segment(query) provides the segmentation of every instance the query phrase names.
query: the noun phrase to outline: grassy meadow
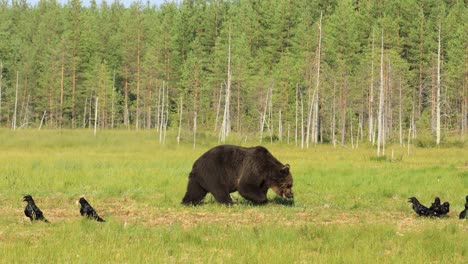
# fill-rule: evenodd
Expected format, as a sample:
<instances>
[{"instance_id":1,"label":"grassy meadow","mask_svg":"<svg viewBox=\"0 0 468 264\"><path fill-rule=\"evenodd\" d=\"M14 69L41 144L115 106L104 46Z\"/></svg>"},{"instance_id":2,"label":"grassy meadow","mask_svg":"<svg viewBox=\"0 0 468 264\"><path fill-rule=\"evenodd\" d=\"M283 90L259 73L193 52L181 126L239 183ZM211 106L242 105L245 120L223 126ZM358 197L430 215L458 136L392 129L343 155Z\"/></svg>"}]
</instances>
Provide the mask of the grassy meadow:
<instances>
[{"instance_id":1,"label":"grassy meadow","mask_svg":"<svg viewBox=\"0 0 468 264\"><path fill-rule=\"evenodd\" d=\"M263 143L281 162L290 164L294 180L295 204L291 206L284 205L269 191L270 203L264 206L252 206L236 193L231 195L237 201L233 207L218 205L209 194L202 206L185 208L180 202L185 192L188 174L194 161L208 149L216 145L217 140L201 135L195 150L190 142L176 145L173 134L168 134L168 143L159 145L159 137L155 131L100 131L95 138L91 130L20 130L15 132L3 129L0 133L0 263L141 263L438 263L468 263L468 221L457 219L468 193L468 147L419 148L412 146L408 157L406 147L386 146L387 153L394 152L394 158L376 159L374 148L361 144L357 150L348 147L326 145L303 149L283 143ZM414 195L424 204L430 205L436 195L451 203L449 218L431 219L417 217L406 199ZM31 194L51 224L30 222L23 214L25 204L21 198L26 194ZM77 200L81 195L85 196L107 223L99 223L80 218ZM233 135L231 144L258 145L258 141L240 142Z\"/></svg>"}]
</instances>

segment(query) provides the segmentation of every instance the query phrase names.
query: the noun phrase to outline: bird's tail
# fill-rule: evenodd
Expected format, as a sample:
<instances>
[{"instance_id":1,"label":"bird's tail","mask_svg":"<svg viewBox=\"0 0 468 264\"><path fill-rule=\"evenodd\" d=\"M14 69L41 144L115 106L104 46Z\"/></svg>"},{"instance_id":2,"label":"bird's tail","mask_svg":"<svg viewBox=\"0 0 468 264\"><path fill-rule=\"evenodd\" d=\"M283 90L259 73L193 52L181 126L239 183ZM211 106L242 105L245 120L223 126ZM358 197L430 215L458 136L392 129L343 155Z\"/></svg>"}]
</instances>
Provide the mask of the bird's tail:
<instances>
[{"instance_id":1,"label":"bird's tail","mask_svg":"<svg viewBox=\"0 0 468 264\"><path fill-rule=\"evenodd\" d=\"M44 221L46 223L51 223L46 219L44 218L43 222Z\"/></svg>"},{"instance_id":2,"label":"bird's tail","mask_svg":"<svg viewBox=\"0 0 468 264\"><path fill-rule=\"evenodd\" d=\"M105 220L99 217L98 216L96 220L99 222L105 222Z\"/></svg>"}]
</instances>

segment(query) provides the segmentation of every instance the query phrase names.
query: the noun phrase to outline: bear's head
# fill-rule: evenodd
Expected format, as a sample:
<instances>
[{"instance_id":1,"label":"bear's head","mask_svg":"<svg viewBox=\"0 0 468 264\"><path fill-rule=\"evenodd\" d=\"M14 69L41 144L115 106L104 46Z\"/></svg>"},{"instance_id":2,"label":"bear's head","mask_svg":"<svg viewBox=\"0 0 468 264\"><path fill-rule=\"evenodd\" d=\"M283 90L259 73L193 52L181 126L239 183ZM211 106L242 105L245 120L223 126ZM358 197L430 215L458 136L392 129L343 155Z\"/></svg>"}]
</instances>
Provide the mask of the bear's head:
<instances>
[{"instance_id":1,"label":"bear's head","mask_svg":"<svg viewBox=\"0 0 468 264\"><path fill-rule=\"evenodd\" d=\"M293 184L293 180L292 176L290 172L290 168L289 164L285 164L280 170L270 177L270 179L268 183L269 187L279 196L285 199L291 199L294 197L292 189Z\"/></svg>"}]
</instances>

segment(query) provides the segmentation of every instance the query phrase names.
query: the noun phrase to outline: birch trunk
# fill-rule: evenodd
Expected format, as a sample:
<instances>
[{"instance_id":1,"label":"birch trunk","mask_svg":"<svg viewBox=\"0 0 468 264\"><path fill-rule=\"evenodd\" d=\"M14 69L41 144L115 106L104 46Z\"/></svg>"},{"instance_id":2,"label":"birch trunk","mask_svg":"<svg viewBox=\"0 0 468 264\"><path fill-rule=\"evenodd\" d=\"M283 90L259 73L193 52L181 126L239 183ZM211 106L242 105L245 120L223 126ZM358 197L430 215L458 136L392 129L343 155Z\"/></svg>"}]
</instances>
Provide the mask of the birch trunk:
<instances>
[{"instance_id":1,"label":"birch trunk","mask_svg":"<svg viewBox=\"0 0 468 264\"><path fill-rule=\"evenodd\" d=\"M64 67L63 56L64 56L62 53L62 57L61 74L61 78L60 95L60 114L59 123L59 127L62 128L63 120L63 112L64 94Z\"/></svg>"},{"instance_id":2,"label":"birch trunk","mask_svg":"<svg viewBox=\"0 0 468 264\"><path fill-rule=\"evenodd\" d=\"M18 97L19 80L19 72L17 71L16 85L15 100L14 114L13 119L13 130L16 130L17 113Z\"/></svg>"},{"instance_id":3,"label":"birch trunk","mask_svg":"<svg viewBox=\"0 0 468 264\"><path fill-rule=\"evenodd\" d=\"M115 71L114 69L113 80L112 94L111 111L111 127L113 130L114 126L115 112L114 106L115 96L115 82L116 76Z\"/></svg>"},{"instance_id":4,"label":"birch trunk","mask_svg":"<svg viewBox=\"0 0 468 264\"><path fill-rule=\"evenodd\" d=\"M462 109L461 114L462 112L461 129L461 140L464 141L465 137L465 133L467 124L468 114L468 98L466 90L466 81L468 77L468 75L465 75L465 77L463 83L462 103ZM465 63L465 67L468 66L468 63Z\"/></svg>"},{"instance_id":5,"label":"birch trunk","mask_svg":"<svg viewBox=\"0 0 468 264\"><path fill-rule=\"evenodd\" d=\"M313 141L315 145L318 143L319 125L319 113L318 115L319 107L319 96L320 74L321 52L322 29L322 11L321 14L319 22L319 37L317 55L317 74L315 92L315 107L314 128L314 134L313 132L314 137Z\"/></svg>"},{"instance_id":6,"label":"birch trunk","mask_svg":"<svg viewBox=\"0 0 468 264\"><path fill-rule=\"evenodd\" d=\"M297 142L298 132L298 84L296 84L296 88L295 105L295 145L297 148L298 140ZM0 100L1 98L1 93L0 95Z\"/></svg>"},{"instance_id":7,"label":"birch trunk","mask_svg":"<svg viewBox=\"0 0 468 264\"><path fill-rule=\"evenodd\" d=\"M128 98L129 93L128 88L128 68L126 65L125 70L125 75L124 94L124 124L128 130L129 128L130 130L129 117Z\"/></svg>"},{"instance_id":8,"label":"birch trunk","mask_svg":"<svg viewBox=\"0 0 468 264\"><path fill-rule=\"evenodd\" d=\"M163 140L163 126L165 122L165 85L163 82L162 91L162 98L161 109L160 113L161 115L159 127L159 143L162 144Z\"/></svg>"},{"instance_id":9,"label":"birch trunk","mask_svg":"<svg viewBox=\"0 0 468 264\"><path fill-rule=\"evenodd\" d=\"M181 127L182 123L183 106L183 99L181 96L180 100L179 117L179 125L178 130L177 143L180 144Z\"/></svg>"},{"instance_id":10,"label":"birch trunk","mask_svg":"<svg viewBox=\"0 0 468 264\"><path fill-rule=\"evenodd\" d=\"M336 125L336 102L335 104L336 98L335 99L336 91L336 82L334 82L333 91L333 101L332 116L332 120L331 124L332 124L331 130L333 146L336 147L335 129Z\"/></svg>"},{"instance_id":11,"label":"birch trunk","mask_svg":"<svg viewBox=\"0 0 468 264\"><path fill-rule=\"evenodd\" d=\"M437 66L437 80L436 87L437 91L436 98L436 144L438 145L440 144L440 140L441 120L440 121L441 115L441 100L440 96L441 90L441 78L440 74L441 68L440 64L441 48L441 25L439 25L438 38L438 45Z\"/></svg>"},{"instance_id":12,"label":"birch trunk","mask_svg":"<svg viewBox=\"0 0 468 264\"><path fill-rule=\"evenodd\" d=\"M97 128L98 112L98 99L100 98L96 97L95 112L94 128L94 135L96 138Z\"/></svg>"},{"instance_id":13,"label":"birch trunk","mask_svg":"<svg viewBox=\"0 0 468 264\"><path fill-rule=\"evenodd\" d=\"M377 147L377 156L380 156L381 152L381 144L383 141L384 134L383 127L383 119L384 99L384 88L383 81L384 83L383 76L383 38L384 40L383 34L383 30L382 28L381 45L381 56L380 77L380 91L379 100L378 121L378 126Z\"/></svg>"},{"instance_id":14,"label":"birch trunk","mask_svg":"<svg viewBox=\"0 0 468 264\"><path fill-rule=\"evenodd\" d=\"M372 37L372 50L371 59L372 57L371 66L371 81L370 85L369 104L369 142L375 143L373 139L374 139L373 134L374 134L373 129L374 126L373 121L374 123L373 116L374 118L373 111L373 104L374 102L373 93L374 79L373 81L374 73L374 32L373 30Z\"/></svg>"},{"instance_id":15,"label":"birch trunk","mask_svg":"<svg viewBox=\"0 0 468 264\"><path fill-rule=\"evenodd\" d=\"M267 109L268 107L269 91L267 91L267 95L264 108L263 114L261 114L260 131L260 144L262 143L263 137L264 128L266 120Z\"/></svg>"},{"instance_id":16,"label":"birch trunk","mask_svg":"<svg viewBox=\"0 0 468 264\"><path fill-rule=\"evenodd\" d=\"M304 109L303 98L302 93L299 93L301 106L301 149L305 148L304 147Z\"/></svg>"},{"instance_id":17,"label":"birch trunk","mask_svg":"<svg viewBox=\"0 0 468 264\"><path fill-rule=\"evenodd\" d=\"M403 134L402 121L403 123L402 116L402 103L403 105L402 98L402 90L401 79L400 77L399 86L399 136L400 146L403 146Z\"/></svg>"},{"instance_id":18,"label":"birch trunk","mask_svg":"<svg viewBox=\"0 0 468 264\"><path fill-rule=\"evenodd\" d=\"M2 117L1 113L2 99L2 88L3 72L3 64L4 63L0 62L0 128L1 126Z\"/></svg>"},{"instance_id":19,"label":"birch trunk","mask_svg":"<svg viewBox=\"0 0 468 264\"><path fill-rule=\"evenodd\" d=\"M232 79L231 72L231 33L229 29L228 50L228 62L227 81L225 99L224 112L222 126L221 131L222 129L221 136L221 142L224 143L230 132L230 104L231 82L231 77Z\"/></svg>"},{"instance_id":20,"label":"birch trunk","mask_svg":"<svg viewBox=\"0 0 468 264\"><path fill-rule=\"evenodd\" d=\"M44 111L43 115L41 119L40 126L39 124L38 130L41 130L45 117L47 111Z\"/></svg>"},{"instance_id":21,"label":"birch trunk","mask_svg":"<svg viewBox=\"0 0 468 264\"><path fill-rule=\"evenodd\" d=\"M140 29L138 29L137 38L137 69L136 92L136 109L135 122L135 126L136 130L139 130L139 124L140 114L139 110L140 90L140 67L141 61L140 63L141 43L141 34Z\"/></svg>"}]
</instances>

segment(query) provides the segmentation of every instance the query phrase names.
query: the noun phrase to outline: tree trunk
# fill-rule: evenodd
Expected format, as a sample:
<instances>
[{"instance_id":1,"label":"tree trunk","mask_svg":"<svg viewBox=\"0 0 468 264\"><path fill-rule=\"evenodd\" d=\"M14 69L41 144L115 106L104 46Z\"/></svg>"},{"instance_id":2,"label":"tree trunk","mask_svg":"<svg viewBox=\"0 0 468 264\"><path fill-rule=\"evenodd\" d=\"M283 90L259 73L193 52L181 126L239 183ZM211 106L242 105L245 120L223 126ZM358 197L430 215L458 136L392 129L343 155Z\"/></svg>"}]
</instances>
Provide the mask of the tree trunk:
<instances>
[{"instance_id":1,"label":"tree trunk","mask_svg":"<svg viewBox=\"0 0 468 264\"><path fill-rule=\"evenodd\" d=\"M321 13L319 23L319 36L317 54L317 75L316 79L315 96L315 107L314 128L314 134L313 132L314 137L313 141L315 145L318 143L319 125L319 96L320 74L321 52L322 29L322 11Z\"/></svg>"},{"instance_id":2,"label":"tree trunk","mask_svg":"<svg viewBox=\"0 0 468 264\"><path fill-rule=\"evenodd\" d=\"M98 99L100 98L96 97L95 109L95 113L94 128L94 135L96 138L97 129L98 113Z\"/></svg>"},{"instance_id":3,"label":"tree trunk","mask_svg":"<svg viewBox=\"0 0 468 264\"><path fill-rule=\"evenodd\" d=\"M282 114L281 110L279 110L278 117L278 137L280 142L282 142L282 135L283 131L282 126Z\"/></svg>"},{"instance_id":4,"label":"tree trunk","mask_svg":"<svg viewBox=\"0 0 468 264\"><path fill-rule=\"evenodd\" d=\"M1 110L2 102L2 88L3 72L3 64L4 63L0 62L0 128L1 126L2 116L1 111L2 109Z\"/></svg>"},{"instance_id":5,"label":"tree trunk","mask_svg":"<svg viewBox=\"0 0 468 264\"><path fill-rule=\"evenodd\" d=\"M86 119L87 103L87 98L86 96L85 101L83 116L83 128L87 127L86 126Z\"/></svg>"},{"instance_id":6,"label":"tree trunk","mask_svg":"<svg viewBox=\"0 0 468 264\"><path fill-rule=\"evenodd\" d=\"M437 81L436 88L437 86L436 103L436 144L438 145L440 144L441 124L441 108L441 78L440 73L441 69L441 65L440 67L441 61L440 57L441 55L441 25L439 25L438 38L438 45L437 66Z\"/></svg>"},{"instance_id":7,"label":"tree trunk","mask_svg":"<svg viewBox=\"0 0 468 264\"><path fill-rule=\"evenodd\" d=\"M221 130L221 142L224 143L230 132L230 104L231 82L231 77L232 79L231 72L231 34L229 31L229 37L228 42L229 40L228 49L228 64L227 81L225 99L224 112L222 125Z\"/></svg>"},{"instance_id":8,"label":"tree trunk","mask_svg":"<svg viewBox=\"0 0 468 264\"><path fill-rule=\"evenodd\" d=\"M264 126L265 126L267 110L268 107L269 93L270 95L269 90L267 90L266 99L263 114L261 114L260 131L260 144L262 143L263 137Z\"/></svg>"},{"instance_id":9,"label":"tree trunk","mask_svg":"<svg viewBox=\"0 0 468 264\"><path fill-rule=\"evenodd\" d=\"M44 111L43 115L41 119L40 126L39 124L38 130L41 130L43 124L47 111Z\"/></svg>"},{"instance_id":10,"label":"tree trunk","mask_svg":"<svg viewBox=\"0 0 468 264\"><path fill-rule=\"evenodd\" d=\"M163 127L165 123L165 102L165 85L163 82L162 91L162 96L161 111L161 115L159 127L159 131L160 135L159 136L159 141L161 145L163 141L163 136L164 130L163 132Z\"/></svg>"},{"instance_id":11,"label":"tree trunk","mask_svg":"<svg viewBox=\"0 0 468 264\"><path fill-rule=\"evenodd\" d=\"M302 92L299 93L300 98L301 108L301 149L305 148L304 147L304 106Z\"/></svg>"},{"instance_id":12,"label":"tree trunk","mask_svg":"<svg viewBox=\"0 0 468 264\"><path fill-rule=\"evenodd\" d=\"M295 105L295 145L296 147L298 143L297 139L298 135L298 84L296 84L296 88Z\"/></svg>"},{"instance_id":13,"label":"tree trunk","mask_svg":"<svg viewBox=\"0 0 468 264\"><path fill-rule=\"evenodd\" d=\"M182 123L183 106L183 99L181 96L180 100L179 115L179 125L178 130L177 143L180 144L181 127Z\"/></svg>"},{"instance_id":14,"label":"tree trunk","mask_svg":"<svg viewBox=\"0 0 468 264\"><path fill-rule=\"evenodd\" d=\"M125 74L124 93L124 124L128 130L130 128L129 119L129 114L128 101L129 97L128 84L128 66L125 66Z\"/></svg>"},{"instance_id":15,"label":"tree trunk","mask_svg":"<svg viewBox=\"0 0 468 264\"><path fill-rule=\"evenodd\" d=\"M384 136L385 138L383 127L383 123L384 97L384 86L383 65L383 48L384 44L383 39L383 30L382 28L381 45L381 55L380 76L380 91L379 100L378 121L378 128L377 149L377 156L380 156L381 152L381 145L383 141Z\"/></svg>"},{"instance_id":16,"label":"tree trunk","mask_svg":"<svg viewBox=\"0 0 468 264\"><path fill-rule=\"evenodd\" d=\"M403 146L403 131L402 124L403 120L402 119L402 107L403 103L402 92L401 78L400 77L399 84L399 136L400 146Z\"/></svg>"},{"instance_id":17,"label":"tree trunk","mask_svg":"<svg viewBox=\"0 0 468 264\"><path fill-rule=\"evenodd\" d=\"M138 29L137 38L137 73L136 92L136 109L135 122L135 126L136 130L139 130L139 124L140 114L139 110L140 92L140 62L141 44L141 34L140 29Z\"/></svg>"},{"instance_id":18,"label":"tree trunk","mask_svg":"<svg viewBox=\"0 0 468 264\"><path fill-rule=\"evenodd\" d=\"M115 98L115 86L116 74L114 69L113 80L112 92L111 103L111 127L113 130L114 126L115 112L114 106Z\"/></svg>"},{"instance_id":19,"label":"tree trunk","mask_svg":"<svg viewBox=\"0 0 468 264\"><path fill-rule=\"evenodd\" d=\"M341 144L343 145L345 144L346 128L346 119L347 99L347 78L345 75L344 79L345 78L344 82L342 86L341 93Z\"/></svg>"},{"instance_id":20,"label":"tree trunk","mask_svg":"<svg viewBox=\"0 0 468 264\"><path fill-rule=\"evenodd\" d=\"M63 120L63 112L64 94L64 65L63 58L64 54L62 54L62 58L61 73L61 78L60 95L60 114L59 123L59 127L62 128Z\"/></svg>"},{"instance_id":21,"label":"tree trunk","mask_svg":"<svg viewBox=\"0 0 468 264\"><path fill-rule=\"evenodd\" d=\"M16 85L15 100L15 104L13 120L13 130L16 130L17 114L18 97L19 81L19 73L17 70Z\"/></svg>"},{"instance_id":22,"label":"tree trunk","mask_svg":"<svg viewBox=\"0 0 468 264\"><path fill-rule=\"evenodd\" d=\"M194 83L193 88L194 90L193 95L194 93L193 110L193 147L195 150L196 144L197 122L198 102L198 66L196 63L194 71Z\"/></svg>"},{"instance_id":23,"label":"tree trunk","mask_svg":"<svg viewBox=\"0 0 468 264\"><path fill-rule=\"evenodd\" d=\"M373 125L374 119L373 110L374 98L373 93L374 79L373 81L374 73L374 32L373 30L372 37L372 50L371 59L372 57L371 66L371 78L369 97L369 107L368 105L369 111L369 129L369 142L373 142L371 143L374 144L373 135L373 131L374 123Z\"/></svg>"},{"instance_id":24,"label":"tree trunk","mask_svg":"<svg viewBox=\"0 0 468 264\"><path fill-rule=\"evenodd\" d=\"M419 39L420 37L419 46L419 89L417 115L418 119L420 117L422 112L423 96L423 87L424 89L423 83L424 79L423 78L423 69L424 71L423 64L424 44L423 40L424 32L424 18L421 18L420 25L420 34ZM414 126L413 128L413 134L414 132Z\"/></svg>"},{"instance_id":25,"label":"tree trunk","mask_svg":"<svg viewBox=\"0 0 468 264\"><path fill-rule=\"evenodd\" d=\"M331 131L333 146L336 147L335 129L336 123L336 86L336 80L333 85L333 95L332 112L331 130Z\"/></svg>"}]
</instances>

